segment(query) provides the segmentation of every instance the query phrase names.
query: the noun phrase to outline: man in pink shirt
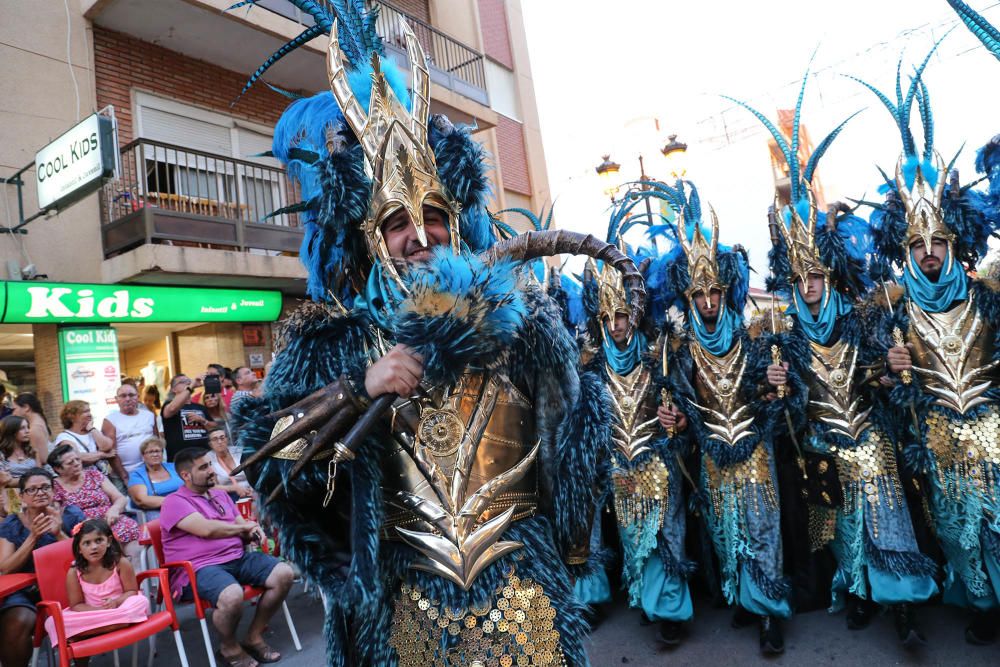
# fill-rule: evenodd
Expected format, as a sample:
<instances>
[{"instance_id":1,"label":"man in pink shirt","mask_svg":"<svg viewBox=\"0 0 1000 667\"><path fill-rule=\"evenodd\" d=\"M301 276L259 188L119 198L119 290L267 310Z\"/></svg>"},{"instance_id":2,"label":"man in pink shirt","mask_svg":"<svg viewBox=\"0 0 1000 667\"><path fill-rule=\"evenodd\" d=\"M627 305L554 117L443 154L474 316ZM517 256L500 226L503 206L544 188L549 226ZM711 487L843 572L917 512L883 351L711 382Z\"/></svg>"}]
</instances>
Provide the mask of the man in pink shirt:
<instances>
[{"instance_id":1,"label":"man in pink shirt","mask_svg":"<svg viewBox=\"0 0 1000 667\"><path fill-rule=\"evenodd\" d=\"M197 573L196 585L199 596L216 607L211 619L221 638L219 654L224 664L253 667L258 663L277 662L281 656L264 641L262 632L287 595L294 577L291 567L271 556L258 552L245 552L247 542L259 542L266 538L257 524L243 519L227 492L214 488L216 477L208 452L200 448L188 448L175 455L174 466L185 485L166 497L161 508L160 521L165 559L169 562L188 560ZM244 606L243 585L261 586L267 591L260 597L255 615L242 645L235 637ZM171 593L182 599L192 599L191 584L184 570L173 570L171 577Z\"/></svg>"}]
</instances>

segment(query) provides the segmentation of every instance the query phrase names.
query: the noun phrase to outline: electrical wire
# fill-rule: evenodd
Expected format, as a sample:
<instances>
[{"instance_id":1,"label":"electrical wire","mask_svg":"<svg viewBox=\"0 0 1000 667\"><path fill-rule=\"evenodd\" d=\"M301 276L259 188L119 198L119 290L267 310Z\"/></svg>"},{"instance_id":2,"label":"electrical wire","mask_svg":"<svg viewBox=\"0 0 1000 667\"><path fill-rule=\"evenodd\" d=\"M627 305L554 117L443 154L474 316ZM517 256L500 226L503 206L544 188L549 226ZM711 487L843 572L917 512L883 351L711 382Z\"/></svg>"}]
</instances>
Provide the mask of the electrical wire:
<instances>
[{"instance_id":1,"label":"electrical wire","mask_svg":"<svg viewBox=\"0 0 1000 667\"><path fill-rule=\"evenodd\" d=\"M66 37L66 47L67 63L69 68L70 74L74 89L76 101L76 121L80 121L80 94L78 84L73 67L71 56L71 40L72 34L71 21L71 17L69 5L69 0L64 0L67 24Z\"/></svg>"}]
</instances>

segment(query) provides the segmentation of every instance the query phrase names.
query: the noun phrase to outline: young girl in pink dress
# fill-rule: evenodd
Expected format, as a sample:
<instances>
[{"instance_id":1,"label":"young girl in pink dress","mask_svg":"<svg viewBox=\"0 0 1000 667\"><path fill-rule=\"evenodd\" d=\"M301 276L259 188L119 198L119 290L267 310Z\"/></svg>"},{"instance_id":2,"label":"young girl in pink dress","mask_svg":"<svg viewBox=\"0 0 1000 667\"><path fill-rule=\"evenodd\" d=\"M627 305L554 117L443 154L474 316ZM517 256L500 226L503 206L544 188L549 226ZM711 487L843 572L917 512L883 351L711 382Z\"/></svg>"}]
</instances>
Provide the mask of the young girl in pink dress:
<instances>
[{"instance_id":1,"label":"young girl in pink dress","mask_svg":"<svg viewBox=\"0 0 1000 667\"><path fill-rule=\"evenodd\" d=\"M73 529L73 545L74 563L67 574L66 584L70 606L62 611L63 622L67 638L103 633L146 620L149 612L149 600L139 593L135 572L128 560L122 557L122 549L108 524L102 519L88 519ZM44 624L53 643L57 642L54 621L50 616Z\"/></svg>"}]
</instances>

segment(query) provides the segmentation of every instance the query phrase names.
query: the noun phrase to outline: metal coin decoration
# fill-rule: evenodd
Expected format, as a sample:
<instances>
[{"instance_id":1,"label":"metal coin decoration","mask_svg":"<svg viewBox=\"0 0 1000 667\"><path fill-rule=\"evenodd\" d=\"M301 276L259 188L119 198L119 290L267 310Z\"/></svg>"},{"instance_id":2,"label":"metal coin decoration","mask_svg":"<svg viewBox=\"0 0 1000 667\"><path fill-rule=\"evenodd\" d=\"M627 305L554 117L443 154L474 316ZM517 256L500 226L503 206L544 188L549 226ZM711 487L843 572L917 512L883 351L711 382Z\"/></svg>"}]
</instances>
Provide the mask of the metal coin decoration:
<instances>
[{"instance_id":1,"label":"metal coin decoration","mask_svg":"<svg viewBox=\"0 0 1000 667\"><path fill-rule=\"evenodd\" d=\"M452 454L458 449L465 432L465 426L457 414L449 410L443 409L431 409L424 412L418 425L417 433L420 443L436 456L447 456Z\"/></svg>"}]
</instances>

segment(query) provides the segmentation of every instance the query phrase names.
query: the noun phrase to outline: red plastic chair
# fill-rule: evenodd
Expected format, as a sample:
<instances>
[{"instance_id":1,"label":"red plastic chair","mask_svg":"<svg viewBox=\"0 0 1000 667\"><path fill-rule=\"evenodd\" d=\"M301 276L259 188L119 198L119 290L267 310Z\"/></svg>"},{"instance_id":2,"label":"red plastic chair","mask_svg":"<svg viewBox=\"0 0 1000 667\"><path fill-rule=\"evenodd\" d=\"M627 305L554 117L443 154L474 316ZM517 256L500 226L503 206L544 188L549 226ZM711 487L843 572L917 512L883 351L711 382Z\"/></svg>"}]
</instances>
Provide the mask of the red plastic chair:
<instances>
[{"instance_id":1,"label":"red plastic chair","mask_svg":"<svg viewBox=\"0 0 1000 667\"><path fill-rule=\"evenodd\" d=\"M190 581L196 615L199 620L210 667L217 667L208 629L206 617L206 611L212 608L212 603L201 598L197 591L195 569L190 561L167 562L163 551L162 536L159 519L145 523L145 528L157 559L163 568L172 569L181 569L185 571ZM296 650L301 652L302 648L296 629L286 602L282 601L282 609ZM252 600L259 597L266 591L262 588L244 585L244 600ZM161 596L163 591L170 591L169 586L161 589Z\"/></svg>"},{"instance_id":2,"label":"red plastic chair","mask_svg":"<svg viewBox=\"0 0 1000 667\"><path fill-rule=\"evenodd\" d=\"M36 578L34 574L28 573L16 573L12 574L0 575L0 601L12 593L30 586L36 584Z\"/></svg>"},{"instance_id":3,"label":"red plastic chair","mask_svg":"<svg viewBox=\"0 0 1000 667\"><path fill-rule=\"evenodd\" d=\"M180 627L171 601L168 596L164 601L165 610L153 613L145 621L100 635L74 639L65 637L62 615L62 610L69 605L66 583L66 576L73 560L71 540L63 540L33 551L38 586L42 600L38 605L35 639L35 654L45 635L44 624L46 618L51 616L55 620L56 640L60 667L69 667L75 658L90 657L135 644L168 628L172 629L182 667L188 667L187 657L180 634ZM138 573L137 580L141 582L149 578L157 578L161 587L169 587L167 569L156 569Z\"/></svg>"}]
</instances>

